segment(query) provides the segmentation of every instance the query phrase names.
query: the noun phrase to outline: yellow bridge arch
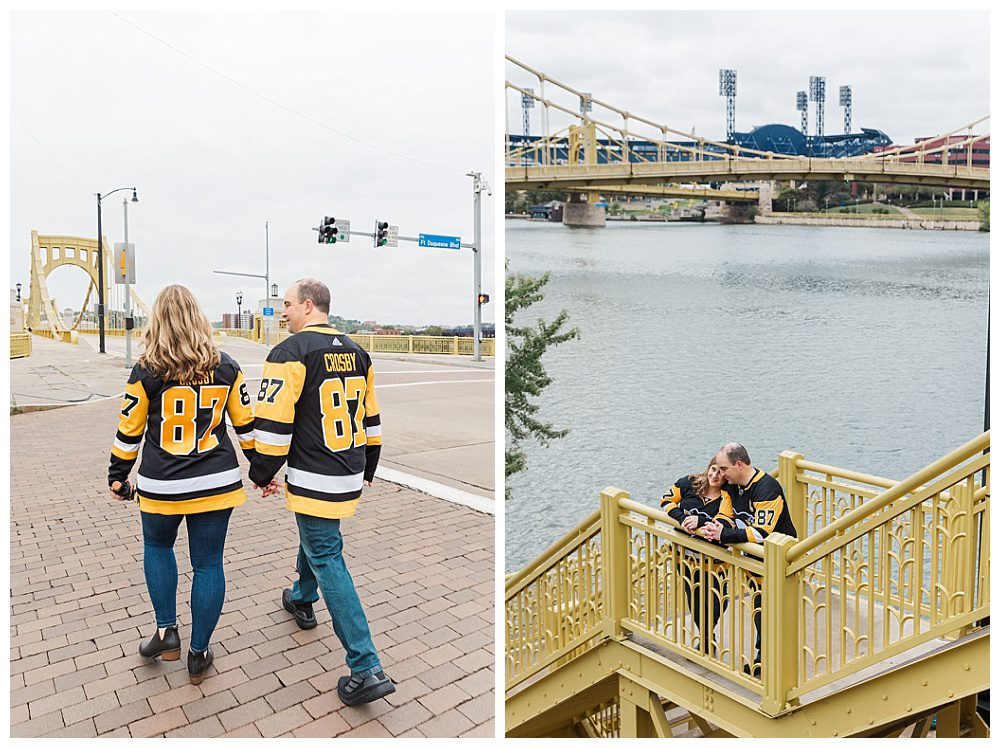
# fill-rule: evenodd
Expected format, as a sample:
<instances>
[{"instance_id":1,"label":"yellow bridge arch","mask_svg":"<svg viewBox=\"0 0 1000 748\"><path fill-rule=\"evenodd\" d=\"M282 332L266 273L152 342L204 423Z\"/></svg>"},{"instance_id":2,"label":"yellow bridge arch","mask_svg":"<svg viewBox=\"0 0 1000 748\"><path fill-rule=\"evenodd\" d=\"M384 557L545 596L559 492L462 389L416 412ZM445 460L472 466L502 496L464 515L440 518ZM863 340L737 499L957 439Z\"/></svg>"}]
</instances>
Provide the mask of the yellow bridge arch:
<instances>
[{"instance_id":1,"label":"yellow bridge arch","mask_svg":"<svg viewBox=\"0 0 1000 748\"><path fill-rule=\"evenodd\" d=\"M59 235L43 235L33 230L31 234L31 255L30 288L27 304L28 312L25 324L29 330L36 331L46 330L56 336L74 329L79 325L92 293L99 283L97 239ZM82 269L89 277L90 281L76 322L67 328L47 287L47 279L54 270L64 266L73 266ZM111 299L112 253L106 238L102 237L104 265L104 299ZM142 313L149 316L149 308L131 286L130 296Z\"/></svg>"}]
</instances>

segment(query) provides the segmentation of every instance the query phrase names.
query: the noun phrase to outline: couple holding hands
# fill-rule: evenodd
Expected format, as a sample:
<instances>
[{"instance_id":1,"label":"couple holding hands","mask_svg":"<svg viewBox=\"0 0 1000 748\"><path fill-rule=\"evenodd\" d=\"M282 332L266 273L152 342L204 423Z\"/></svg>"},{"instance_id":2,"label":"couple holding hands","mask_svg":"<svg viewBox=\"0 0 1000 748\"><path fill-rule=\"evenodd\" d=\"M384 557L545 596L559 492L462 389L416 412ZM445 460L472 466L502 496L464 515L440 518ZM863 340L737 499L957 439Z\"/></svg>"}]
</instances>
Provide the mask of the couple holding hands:
<instances>
[{"instance_id":1,"label":"couple holding hands","mask_svg":"<svg viewBox=\"0 0 1000 748\"><path fill-rule=\"evenodd\" d=\"M685 476L676 481L662 497L661 506L668 515L679 523L683 531L721 545L745 543L762 543L769 533L778 532L798 537L779 482L769 474L754 467L745 447L738 443L728 443L714 456L704 472ZM702 628L701 572L694 569L690 585L685 588L692 608L695 625L701 630L701 647L704 652L725 606L725 582L713 573L712 590L708 625ZM745 664L744 672L754 678L760 678L761 597L759 580L753 580L753 617L755 632L755 656L753 664Z\"/></svg>"},{"instance_id":2,"label":"couple holding hands","mask_svg":"<svg viewBox=\"0 0 1000 748\"><path fill-rule=\"evenodd\" d=\"M327 324L331 295L325 283L307 278L293 284L285 294L283 315L293 335L273 348L267 356L254 408L239 364L213 343L211 326L190 290L171 284L158 295L143 339L144 349L127 382L107 480L116 500L134 497L127 479L146 437L135 490L143 527L145 579L156 617L157 632L138 649L145 658L180 659L181 645L176 616L177 568L174 547L180 522L186 520L193 575L191 594L191 634L187 662L190 682L201 683L214 659L209 643L221 614L225 596L223 555L230 516L247 498L226 424L227 415L250 467L249 477L266 498L281 490L275 476L285 464L286 506L294 513L299 532L297 580L282 593L281 605L303 630L317 626L313 605L323 593L336 635L345 649L350 675L339 678L337 693L345 704L356 705L382 698L396 690L391 679L383 671L358 594L344 561L340 519L354 515L364 484L371 486L380 453L381 425L370 356L352 340Z\"/></svg>"}]
</instances>

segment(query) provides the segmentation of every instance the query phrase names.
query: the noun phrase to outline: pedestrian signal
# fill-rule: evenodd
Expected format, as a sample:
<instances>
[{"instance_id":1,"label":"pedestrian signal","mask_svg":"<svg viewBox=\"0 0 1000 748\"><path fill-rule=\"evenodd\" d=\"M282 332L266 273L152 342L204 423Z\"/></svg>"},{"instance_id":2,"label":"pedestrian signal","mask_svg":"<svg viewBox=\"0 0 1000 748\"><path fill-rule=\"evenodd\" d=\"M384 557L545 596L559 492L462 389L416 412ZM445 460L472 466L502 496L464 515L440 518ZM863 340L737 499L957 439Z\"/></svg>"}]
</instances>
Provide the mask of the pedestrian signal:
<instances>
[{"instance_id":1,"label":"pedestrian signal","mask_svg":"<svg viewBox=\"0 0 1000 748\"><path fill-rule=\"evenodd\" d=\"M478 304L481 305L488 303L490 299L490 295L482 293L478 295Z\"/></svg>"}]
</instances>

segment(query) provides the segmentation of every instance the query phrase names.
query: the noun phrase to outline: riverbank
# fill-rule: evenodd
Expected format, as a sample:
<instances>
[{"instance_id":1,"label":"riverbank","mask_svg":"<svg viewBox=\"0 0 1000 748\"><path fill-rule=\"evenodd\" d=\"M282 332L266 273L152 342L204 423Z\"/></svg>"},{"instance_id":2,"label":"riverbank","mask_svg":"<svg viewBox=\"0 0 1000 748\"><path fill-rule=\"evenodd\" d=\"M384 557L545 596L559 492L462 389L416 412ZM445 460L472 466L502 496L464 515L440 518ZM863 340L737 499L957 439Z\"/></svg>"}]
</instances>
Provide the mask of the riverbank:
<instances>
[{"instance_id":1,"label":"riverbank","mask_svg":"<svg viewBox=\"0 0 1000 748\"><path fill-rule=\"evenodd\" d=\"M754 223L764 225L836 226L846 227L910 229L955 231L980 231L980 220L937 218L891 218L880 215L865 217L859 215L845 216L827 216L773 213L768 215L757 215L754 219Z\"/></svg>"},{"instance_id":2,"label":"riverbank","mask_svg":"<svg viewBox=\"0 0 1000 748\"><path fill-rule=\"evenodd\" d=\"M753 223L763 225L789 225L876 228L954 231L980 231L981 222L977 219L972 220L951 218L890 218L883 216L835 215L772 214L764 216L758 215L753 219ZM628 223L664 223L687 222L720 223L719 219L713 216L702 221L697 221L690 218L674 219L652 216L634 216L630 217L608 216L606 221ZM549 223L549 221L516 214L506 214L505 219L519 220L541 223Z\"/></svg>"}]
</instances>

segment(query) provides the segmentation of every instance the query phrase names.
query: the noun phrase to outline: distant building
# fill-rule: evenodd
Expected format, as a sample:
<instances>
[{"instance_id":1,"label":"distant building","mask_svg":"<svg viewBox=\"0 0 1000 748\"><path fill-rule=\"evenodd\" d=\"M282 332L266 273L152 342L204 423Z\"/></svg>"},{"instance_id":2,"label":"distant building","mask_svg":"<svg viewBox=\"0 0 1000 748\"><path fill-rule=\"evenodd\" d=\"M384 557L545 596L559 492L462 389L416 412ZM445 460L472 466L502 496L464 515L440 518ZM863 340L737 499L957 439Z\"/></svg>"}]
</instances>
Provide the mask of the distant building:
<instances>
[{"instance_id":1,"label":"distant building","mask_svg":"<svg viewBox=\"0 0 1000 748\"><path fill-rule=\"evenodd\" d=\"M562 222L563 208L563 203L559 201L553 200L543 204L531 206L529 210L532 219L537 220L546 220L554 222Z\"/></svg>"},{"instance_id":2,"label":"distant building","mask_svg":"<svg viewBox=\"0 0 1000 748\"><path fill-rule=\"evenodd\" d=\"M240 315L233 313L224 313L222 320L222 329L253 329L253 313L249 311L243 311Z\"/></svg>"}]
</instances>

